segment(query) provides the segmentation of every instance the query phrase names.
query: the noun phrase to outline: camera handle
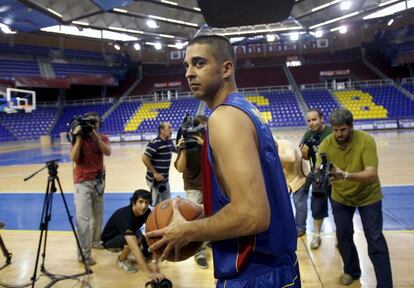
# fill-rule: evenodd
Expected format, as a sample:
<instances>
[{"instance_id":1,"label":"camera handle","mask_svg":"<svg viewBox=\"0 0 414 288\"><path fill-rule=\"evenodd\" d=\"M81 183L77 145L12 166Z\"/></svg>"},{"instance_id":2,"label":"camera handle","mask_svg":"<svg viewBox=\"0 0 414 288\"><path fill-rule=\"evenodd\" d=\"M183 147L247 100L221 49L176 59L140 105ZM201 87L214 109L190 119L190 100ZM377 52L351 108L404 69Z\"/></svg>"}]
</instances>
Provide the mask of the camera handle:
<instances>
[{"instance_id":1,"label":"camera handle","mask_svg":"<svg viewBox=\"0 0 414 288\"><path fill-rule=\"evenodd\" d=\"M75 279L81 276L87 275L92 273L92 271L87 264L85 260L86 260L80 245L79 239L77 235L69 209L62 189L57 170L58 166L57 163L60 159L57 159L46 162L46 166L40 169L25 179L25 182L47 167L48 169L49 175L45 194L40 225L40 235L36 257L36 260L33 275L31 279L32 283L32 288L34 288L37 277L37 272L40 255L40 251L42 250L42 262L40 266L40 271L45 275L51 279L51 282L44 288L51 287L59 281L70 279ZM57 190L56 183L57 182L64 205L76 242L76 243L81 255L82 261L85 267L85 271L79 274L67 275L59 275L48 272L45 267L46 251L47 238L49 225L52 213L53 195ZM86 287L91 287L87 281L82 281Z\"/></svg>"}]
</instances>

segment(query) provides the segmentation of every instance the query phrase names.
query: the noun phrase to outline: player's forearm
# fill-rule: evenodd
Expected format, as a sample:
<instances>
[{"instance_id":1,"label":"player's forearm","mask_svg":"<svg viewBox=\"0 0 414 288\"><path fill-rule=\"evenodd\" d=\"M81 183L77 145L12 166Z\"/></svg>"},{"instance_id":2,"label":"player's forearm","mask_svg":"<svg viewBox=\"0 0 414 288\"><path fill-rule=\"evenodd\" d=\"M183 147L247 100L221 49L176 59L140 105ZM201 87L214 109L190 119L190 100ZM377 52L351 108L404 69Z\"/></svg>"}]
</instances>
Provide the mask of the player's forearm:
<instances>
[{"instance_id":1,"label":"player's forearm","mask_svg":"<svg viewBox=\"0 0 414 288\"><path fill-rule=\"evenodd\" d=\"M206 218L190 222L187 222L188 228L191 232L189 234L196 238L191 241L216 241L234 238L259 233L267 230L270 222L270 213L269 209L262 209L251 207L245 207L248 209L242 209L233 204L229 203L213 216Z\"/></svg>"},{"instance_id":2,"label":"player's forearm","mask_svg":"<svg viewBox=\"0 0 414 288\"><path fill-rule=\"evenodd\" d=\"M104 155L109 156L111 155L111 149L109 144L107 144L100 139L98 140L98 144L100 148L100 149Z\"/></svg>"},{"instance_id":3,"label":"player's forearm","mask_svg":"<svg viewBox=\"0 0 414 288\"><path fill-rule=\"evenodd\" d=\"M145 261L144 256L141 250L138 246L138 241L137 241L135 236L125 236L126 241L130 250L135 257L139 267L143 271L147 273L151 272L150 271Z\"/></svg>"}]
</instances>

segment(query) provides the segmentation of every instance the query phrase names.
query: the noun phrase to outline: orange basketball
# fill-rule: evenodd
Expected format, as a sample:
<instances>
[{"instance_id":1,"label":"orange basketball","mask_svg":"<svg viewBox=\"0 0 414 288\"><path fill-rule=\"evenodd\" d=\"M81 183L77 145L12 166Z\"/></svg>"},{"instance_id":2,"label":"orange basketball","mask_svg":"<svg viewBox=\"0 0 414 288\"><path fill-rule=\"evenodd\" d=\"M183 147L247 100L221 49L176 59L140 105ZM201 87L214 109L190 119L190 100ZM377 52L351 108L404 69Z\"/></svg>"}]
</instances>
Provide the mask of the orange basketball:
<instances>
[{"instance_id":1,"label":"orange basketball","mask_svg":"<svg viewBox=\"0 0 414 288\"><path fill-rule=\"evenodd\" d=\"M147 218L145 231L148 232L160 229L165 227L169 225L172 220L173 215L173 211L172 206L173 199L168 199L156 205L151 213ZM181 198L176 199L178 206L180 212L187 221L191 221L197 219L204 218L203 208L189 200ZM194 255L202 245L202 242L190 242L180 250L180 253L178 259L175 259L175 254L173 250L166 260L175 262L176 261L182 261ZM158 248L160 249L152 251L157 257L161 256L165 247ZM154 238L146 238L149 246L150 246L160 239Z\"/></svg>"}]
</instances>

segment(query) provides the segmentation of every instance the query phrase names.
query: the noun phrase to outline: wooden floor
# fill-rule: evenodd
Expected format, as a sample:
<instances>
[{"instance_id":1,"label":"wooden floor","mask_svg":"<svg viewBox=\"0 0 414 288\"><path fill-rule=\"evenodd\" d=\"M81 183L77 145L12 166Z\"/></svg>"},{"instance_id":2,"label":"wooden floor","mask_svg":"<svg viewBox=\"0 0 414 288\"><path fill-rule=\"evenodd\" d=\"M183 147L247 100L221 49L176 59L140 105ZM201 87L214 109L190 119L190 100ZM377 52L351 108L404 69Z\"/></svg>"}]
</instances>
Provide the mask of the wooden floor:
<instances>
[{"instance_id":1,"label":"wooden floor","mask_svg":"<svg viewBox=\"0 0 414 288\"><path fill-rule=\"evenodd\" d=\"M322 238L322 247L317 250L309 250L309 243L312 236L310 231L306 236L298 239L298 253L303 287L343 287L337 282L342 270L341 259L335 245L335 238L328 220ZM413 169L414 161L414 131L400 132L373 133L377 142L380 161L380 178L383 185L414 185ZM138 188L145 188L145 169L140 159L145 148L145 144L136 143L132 144L112 144L113 152L112 157L106 158L107 178L107 192L130 192ZM12 264L0 272L0 283L19 284L29 282L32 277L39 234L37 231L1 230L0 234L9 251L13 253ZM100 250L94 250L93 255L98 264L92 267L94 274L79 279L86 280L93 287L105 288L120 287L143 287L147 280L144 273L127 274L116 266L116 253ZM414 231L384 231L389 247L395 287L414 287L414 274L411 267L414 262ZM46 261L46 269L53 273L70 274L82 272L83 266L76 261L75 237L69 232L50 231L48 239ZM198 287L214 287L214 282L211 255L209 254L210 268L205 270L198 268L192 258L180 263L164 262L159 266L177 288ZM23 178L40 168L42 165L13 165L0 168L0 193L44 192L46 179L45 171L28 182L23 182ZM357 230L355 238L361 262L362 278L349 287L375 287L376 283L373 268L367 254L366 242L363 233ZM61 163L59 170L59 174L63 189L67 193L73 191L71 163ZM297 144L304 130L283 130L275 132L277 137L288 138ZM181 176L171 167L171 183L172 191L183 191ZM82 287L80 281L66 280L58 283L53 287ZM45 275L41 275L35 287L44 287L50 281ZM3 152L26 148L20 145L11 147L0 147L0 157ZM22 203L22 209L31 203ZM4 259L0 254L0 267Z\"/></svg>"}]
</instances>

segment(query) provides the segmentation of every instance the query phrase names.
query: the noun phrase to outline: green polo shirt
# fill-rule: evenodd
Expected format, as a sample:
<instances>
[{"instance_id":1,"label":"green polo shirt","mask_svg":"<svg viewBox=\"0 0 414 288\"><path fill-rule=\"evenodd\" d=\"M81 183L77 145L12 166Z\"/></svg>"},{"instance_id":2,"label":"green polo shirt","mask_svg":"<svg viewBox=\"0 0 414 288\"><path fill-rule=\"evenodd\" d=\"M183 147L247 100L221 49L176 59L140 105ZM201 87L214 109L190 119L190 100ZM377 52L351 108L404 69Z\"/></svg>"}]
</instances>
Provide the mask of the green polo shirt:
<instances>
[{"instance_id":1,"label":"green polo shirt","mask_svg":"<svg viewBox=\"0 0 414 288\"><path fill-rule=\"evenodd\" d=\"M320 167L321 159L319 153L326 153L327 157L335 166L339 167L342 171L346 171L352 173L363 171L367 167L373 167L378 166L378 159L376 145L375 141L372 136L367 133L362 131L354 130L351 141L347 146L346 150L342 150L332 134L325 138L319 147L316 167ZM372 183L364 183L346 180L338 180L333 182L332 187L332 193L331 197L335 201L348 206L365 206L376 202L382 199L382 194L379 180Z\"/></svg>"}]
</instances>

